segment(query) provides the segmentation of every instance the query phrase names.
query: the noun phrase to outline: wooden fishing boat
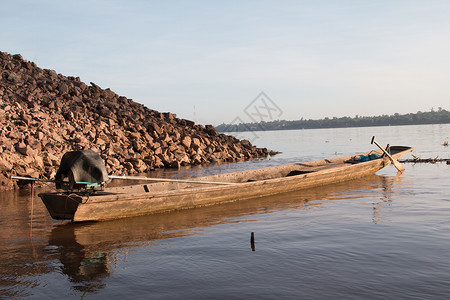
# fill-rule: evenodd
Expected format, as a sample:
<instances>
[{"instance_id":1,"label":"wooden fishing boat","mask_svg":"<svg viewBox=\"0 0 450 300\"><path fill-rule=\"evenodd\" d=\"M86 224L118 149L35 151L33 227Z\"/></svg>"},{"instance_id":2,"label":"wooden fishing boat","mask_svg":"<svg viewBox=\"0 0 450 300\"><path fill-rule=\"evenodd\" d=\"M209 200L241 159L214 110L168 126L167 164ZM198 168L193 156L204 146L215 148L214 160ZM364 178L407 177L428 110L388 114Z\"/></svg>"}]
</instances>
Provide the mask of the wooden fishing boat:
<instances>
[{"instance_id":1,"label":"wooden fishing boat","mask_svg":"<svg viewBox=\"0 0 450 300\"><path fill-rule=\"evenodd\" d=\"M276 194L334 183L354 179L373 174L405 154L413 150L411 147L399 146L390 146L390 153L391 157L383 155L383 151L372 151L354 155L266 168L195 178L188 180L176 180L165 182L151 182L119 187L106 187L100 191L65 191L39 194L53 219L66 219L74 222L107 220L197 207Z\"/></svg>"},{"instance_id":2,"label":"wooden fishing boat","mask_svg":"<svg viewBox=\"0 0 450 300\"><path fill-rule=\"evenodd\" d=\"M357 178L365 175L372 174L390 163L390 159L386 158L374 159L362 162L358 157L366 157L377 152L372 151L354 156L350 156L289 165L196 178L192 180L177 180L112 188L107 188L102 191L90 191L43 193L39 195L53 218L58 219L68 219L74 221L94 221L120 218L207 205L224 202L251 198L280 193ZM391 154L395 159L409 152L413 148L396 146L391 148ZM157 177L150 180L162 180Z\"/></svg>"}]
</instances>

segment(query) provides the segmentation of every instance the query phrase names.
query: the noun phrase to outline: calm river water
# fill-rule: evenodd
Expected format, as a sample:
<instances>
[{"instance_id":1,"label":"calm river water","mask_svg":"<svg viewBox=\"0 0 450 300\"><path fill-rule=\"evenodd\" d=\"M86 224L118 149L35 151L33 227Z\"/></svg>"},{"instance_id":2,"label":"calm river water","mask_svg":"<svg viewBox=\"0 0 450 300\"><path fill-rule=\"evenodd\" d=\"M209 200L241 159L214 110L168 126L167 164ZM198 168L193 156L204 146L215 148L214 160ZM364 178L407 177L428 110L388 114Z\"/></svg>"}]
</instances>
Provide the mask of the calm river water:
<instances>
[{"instance_id":1,"label":"calm river water","mask_svg":"<svg viewBox=\"0 0 450 300\"><path fill-rule=\"evenodd\" d=\"M97 223L75 224L51 220L38 197L26 192L0 194L0 299L55 299L59 298L86 299L321 299L448 299L450 292L450 164L405 164L406 172L397 177L395 167L389 166L376 174L359 180L274 196L170 213ZM373 134L381 144L407 145L415 148L413 155L423 158L450 158L450 149L441 144L450 137L450 125L409 126L240 133L240 137L256 137L254 144L284 152L270 159L233 164L166 172L160 175L175 177L186 177L254 168L344 155L375 149L370 143ZM255 248L250 245L251 231L255 233Z\"/></svg>"}]
</instances>

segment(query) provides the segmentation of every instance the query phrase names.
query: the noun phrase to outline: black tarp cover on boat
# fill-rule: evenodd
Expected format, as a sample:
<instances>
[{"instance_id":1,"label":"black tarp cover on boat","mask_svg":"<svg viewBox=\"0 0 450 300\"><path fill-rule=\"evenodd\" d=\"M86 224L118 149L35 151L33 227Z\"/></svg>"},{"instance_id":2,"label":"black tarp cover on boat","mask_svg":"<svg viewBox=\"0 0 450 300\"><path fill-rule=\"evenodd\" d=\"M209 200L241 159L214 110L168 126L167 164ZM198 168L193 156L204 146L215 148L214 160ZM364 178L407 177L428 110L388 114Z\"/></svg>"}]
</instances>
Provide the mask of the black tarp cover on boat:
<instances>
[{"instance_id":1,"label":"black tarp cover on boat","mask_svg":"<svg viewBox=\"0 0 450 300\"><path fill-rule=\"evenodd\" d=\"M57 189L73 189L77 183L95 183L102 184L108 181L108 174L103 160L99 154L89 149L90 150L71 151L64 154L61 160L60 166L55 176L56 186Z\"/></svg>"}]
</instances>

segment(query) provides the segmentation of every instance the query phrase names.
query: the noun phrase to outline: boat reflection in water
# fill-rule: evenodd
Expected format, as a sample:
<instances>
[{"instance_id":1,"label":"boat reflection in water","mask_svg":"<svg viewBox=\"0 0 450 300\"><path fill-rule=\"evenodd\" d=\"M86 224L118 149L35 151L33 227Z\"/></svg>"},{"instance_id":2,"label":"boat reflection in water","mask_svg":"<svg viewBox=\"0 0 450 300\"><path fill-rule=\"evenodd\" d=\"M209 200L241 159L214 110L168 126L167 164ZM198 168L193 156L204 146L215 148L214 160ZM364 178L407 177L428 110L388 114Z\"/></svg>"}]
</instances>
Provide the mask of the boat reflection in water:
<instances>
[{"instance_id":1,"label":"boat reflection in water","mask_svg":"<svg viewBox=\"0 0 450 300\"><path fill-rule=\"evenodd\" d=\"M91 292L104 288L103 279L107 277L112 273L119 262L125 259L130 252L149 247L159 247L164 239L183 237L194 235L202 232L202 228L205 227L234 222L247 222L252 221L250 216L292 209L310 209L325 208L328 204L337 200L364 201L364 198L381 199L378 203L373 203L374 209L373 222L382 222L381 209L385 204L389 205L392 183L399 184L399 177L388 177L376 175L372 175L357 180L293 192L243 201L234 202L166 213L130 218L101 222L75 223L69 223L56 226L52 231L49 238L49 248L55 250L53 258L58 258L62 265L62 272L70 277L76 289ZM250 242L248 248L252 251Z\"/></svg>"}]
</instances>

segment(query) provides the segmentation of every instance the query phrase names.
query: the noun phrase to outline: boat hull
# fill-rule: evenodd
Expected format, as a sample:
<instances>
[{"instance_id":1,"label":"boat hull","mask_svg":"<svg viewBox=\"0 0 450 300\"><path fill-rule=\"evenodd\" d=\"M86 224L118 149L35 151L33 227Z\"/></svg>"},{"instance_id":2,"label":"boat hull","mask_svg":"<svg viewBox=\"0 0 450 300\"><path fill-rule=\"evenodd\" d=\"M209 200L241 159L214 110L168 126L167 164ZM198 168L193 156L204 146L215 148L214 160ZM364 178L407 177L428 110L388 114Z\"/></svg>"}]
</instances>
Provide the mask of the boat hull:
<instances>
[{"instance_id":1,"label":"boat hull","mask_svg":"<svg viewBox=\"0 0 450 300\"><path fill-rule=\"evenodd\" d=\"M113 189L108 189L90 196L61 193L45 193L39 194L52 217L56 219L68 219L74 222L107 220L176 210L259 197L319 186L354 179L373 174L390 163L389 158L381 158L359 163L349 162L353 156L344 157L263 169L254 170L204 177L195 179L200 181L237 182L233 185L197 185L165 183L145 184ZM397 158L411 151L410 147L398 147L392 147L394 150L392 156ZM368 155L368 151L357 155Z\"/></svg>"}]
</instances>

